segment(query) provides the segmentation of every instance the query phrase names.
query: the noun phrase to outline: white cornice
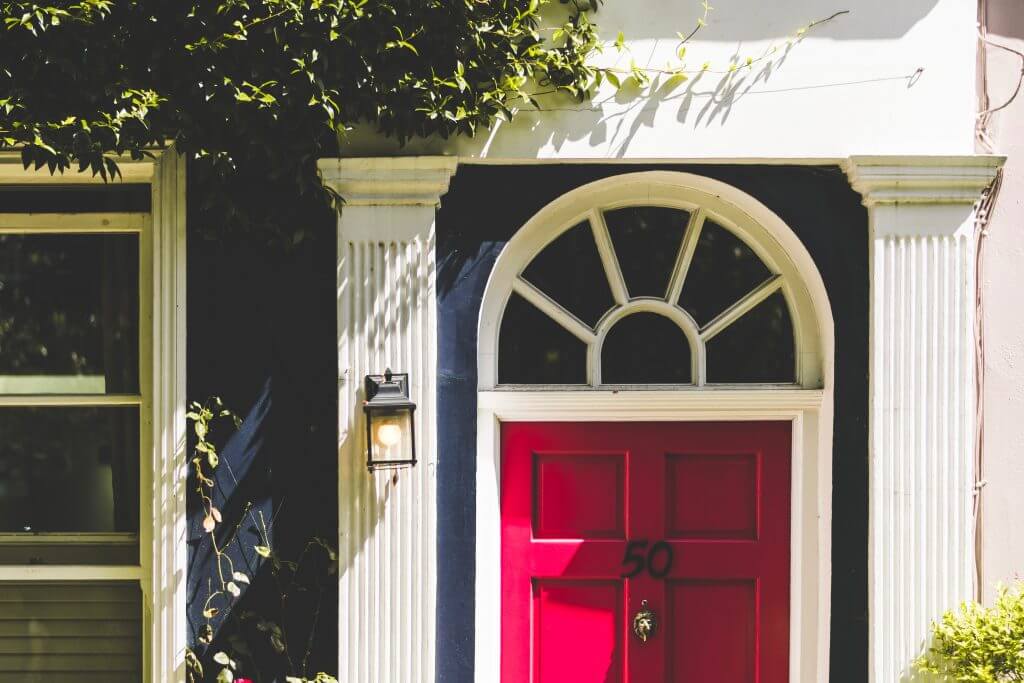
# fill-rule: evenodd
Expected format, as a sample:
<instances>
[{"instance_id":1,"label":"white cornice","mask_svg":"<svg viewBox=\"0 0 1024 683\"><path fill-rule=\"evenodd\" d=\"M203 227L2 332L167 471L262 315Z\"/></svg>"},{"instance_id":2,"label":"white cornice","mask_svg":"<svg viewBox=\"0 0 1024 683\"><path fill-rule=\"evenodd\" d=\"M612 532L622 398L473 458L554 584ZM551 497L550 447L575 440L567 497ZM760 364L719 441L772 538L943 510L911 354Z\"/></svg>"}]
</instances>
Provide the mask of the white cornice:
<instances>
[{"instance_id":1,"label":"white cornice","mask_svg":"<svg viewBox=\"0 0 1024 683\"><path fill-rule=\"evenodd\" d=\"M843 165L853 188L862 195L864 206L915 204L972 204L978 200L982 192L992 181L1006 158L1002 156L988 155L946 156L851 156Z\"/></svg>"},{"instance_id":2,"label":"white cornice","mask_svg":"<svg viewBox=\"0 0 1024 683\"><path fill-rule=\"evenodd\" d=\"M455 157L437 156L412 156L408 157L371 157L322 159L318 161L318 169L323 183L341 196L347 205L438 205L441 196L448 190L450 177L455 171L458 161Z\"/></svg>"},{"instance_id":3,"label":"white cornice","mask_svg":"<svg viewBox=\"0 0 1024 683\"><path fill-rule=\"evenodd\" d=\"M37 170L24 168L19 151L5 151L0 153L0 185L102 185L108 183L99 175L93 175L91 171L79 172L73 168L63 173L51 174L47 166ZM141 160L134 160L129 157L120 157L116 159L121 176L109 182L116 184L150 184L153 179L155 169L163 150L149 150L153 157L147 157Z\"/></svg>"}]
</instances>

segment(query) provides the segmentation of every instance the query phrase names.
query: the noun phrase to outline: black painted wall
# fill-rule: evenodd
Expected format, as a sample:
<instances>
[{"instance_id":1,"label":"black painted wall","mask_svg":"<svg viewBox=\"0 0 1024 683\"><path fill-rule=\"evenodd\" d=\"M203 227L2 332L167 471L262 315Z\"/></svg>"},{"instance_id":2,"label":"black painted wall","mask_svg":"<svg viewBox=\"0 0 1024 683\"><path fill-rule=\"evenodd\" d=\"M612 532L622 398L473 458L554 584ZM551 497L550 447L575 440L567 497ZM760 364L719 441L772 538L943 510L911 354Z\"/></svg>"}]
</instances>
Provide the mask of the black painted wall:
<instances>
[{"instance_id":1,"label":"black painted wall","mask_svg":"<svg viewBox=\"0 0 1024 683\"><path fill-rule=\"evenodd\" d=\"M715 178L747 191L779 215L799 236L814 259L828 290L836 326L835 409L833 457L833 549L831 679L834 683L861 682L867 679L867 578L868 490L867 474L868 290L867 215L840 169L833 167L685 165L554 165L498 167L462 165L453 179L438 216L438 281L439 413L438 530L439 535L437 680L446 683L473 682L475 545L476 341L479 308L484 288L498 253L515 231L548 202L576 187L607 176L642 170L682 170Z\"/></svg>"}]
</instances>

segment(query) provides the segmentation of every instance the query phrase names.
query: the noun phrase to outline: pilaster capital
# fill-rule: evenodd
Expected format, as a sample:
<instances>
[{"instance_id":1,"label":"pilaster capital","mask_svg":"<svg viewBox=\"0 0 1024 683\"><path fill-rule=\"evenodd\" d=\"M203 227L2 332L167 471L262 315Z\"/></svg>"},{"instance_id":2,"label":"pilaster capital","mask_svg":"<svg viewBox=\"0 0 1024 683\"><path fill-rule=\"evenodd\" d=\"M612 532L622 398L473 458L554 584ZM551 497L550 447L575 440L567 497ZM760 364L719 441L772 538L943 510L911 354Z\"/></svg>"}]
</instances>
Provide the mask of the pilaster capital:
<instances>
[{"instance_id":1,"label":"pilaster capital","mask_svg":"<svg viewBox=\"0 0 1024 683\"><path fill-rule=\"evenodd\" d=\"M882 156L850 156L844 166L853 188L862 195L864 205L870 208L881 205L928 204L959 204L973 205L995 177L1006 157L993 155L936 156L909 156L886 155Z\"/></svg>"},{"instance_id":2,"label":"pilaster capital","mask_svg":"<svg viewBox=\"0 0 1024 683\"><path fill-rule=\"evenodd\" d=\"M324 185L336 191L344 200L347 206L414 206L418 205L435 206L439 204L440 198L448 189L450 178L457 168L457 158L442 156L410 156L406 157L363 157L322 159L318 161L318 171Z\"/></svg>"}]
</instances>

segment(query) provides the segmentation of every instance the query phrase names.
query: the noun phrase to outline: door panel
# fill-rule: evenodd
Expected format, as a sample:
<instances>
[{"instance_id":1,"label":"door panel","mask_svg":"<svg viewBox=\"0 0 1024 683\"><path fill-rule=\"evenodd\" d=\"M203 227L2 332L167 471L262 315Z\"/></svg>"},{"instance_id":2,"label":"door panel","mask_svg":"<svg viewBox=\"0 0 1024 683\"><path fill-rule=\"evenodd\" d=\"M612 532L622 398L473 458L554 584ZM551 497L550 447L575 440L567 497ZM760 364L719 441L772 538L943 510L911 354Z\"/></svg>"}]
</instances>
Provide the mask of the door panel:
<instances>
[{"instance_id":1,"label":"door panel","mask_svg":"<svg viewBox=\"0 0 1024 683\"><path fill-rule=\"evenodd\" d=\"M790 475L790 423L504 423L502 427L502 680L506 683L551 681L576 682L784 683L788 677ZM633 618L645 601L656 616L657 629L645 642L633 634Z\"/></svg>"},{"instance_id":2,"label":"door panel","mask_svg":"<svg viewBox=\"0 0 1024 683\"><path fill-rule=\"evenodd\" d=\"M671 581L667 586L668 618L666 636L669 641L669 667L671 681L714 681L718 683L747 683L755 680L756 612L756 581L743 579L720 581Z\"/></svg>"},{"instance_id":3,"label":"door panel","mask_svg":"<svg viewBox=\"0 0 1024 683\"><path fill-rule=\"evenodd\" d=\"M672 454L667 455L666 535L673 538L729 538L752 539L756 537L756 523L758 466L756 454L734 455ZM715 505L708 505L707 494L710 490L715 492Z\"/></svg>"},{"instance_id":4,"label":"door panel","mask_svg":"<svg viewBox=\"0 0 1024 683\"><path fill-rule=\"evenodd\" d=\"M535 583L534 597L535 651L535 680L541 683L564 683L569 680L584 683L620 683L623 679L623 661L621 653L622 595L620 581L582 581L540 580ZM585 651L586 657L578 656Z\"/></svg>"},{"instance_id":5,"label":"door panel","mask_svg":"<svg viewBox=\"0 0 1024 683\"><path fill-rule=\"evenodd\" d=\"M593 455L581 454L538 454L535 459L535 538L624 538L625 461L621 455Z\"/></svg>"}]
</instances>

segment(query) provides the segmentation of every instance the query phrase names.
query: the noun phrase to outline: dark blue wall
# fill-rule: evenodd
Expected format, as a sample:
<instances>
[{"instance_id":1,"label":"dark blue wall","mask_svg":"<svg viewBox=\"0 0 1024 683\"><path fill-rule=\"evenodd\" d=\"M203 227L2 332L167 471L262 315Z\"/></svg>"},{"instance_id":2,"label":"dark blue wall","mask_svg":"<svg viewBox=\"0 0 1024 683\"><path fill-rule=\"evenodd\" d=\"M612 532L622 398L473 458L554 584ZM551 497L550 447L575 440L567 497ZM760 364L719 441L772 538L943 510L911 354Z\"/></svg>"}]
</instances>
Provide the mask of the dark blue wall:
<instances>
[{"instance_id":1,"label":"dark blue wall","mask_svg":"<svg viewBox=\"0 0 1024 683\"><path fill-rule=\"evenodd\" d=\"M277 552L285 559L295 559L312 536L337 539L337 461L335 216L312 197L298 198L282 192L280 197L263 199L294 205L294 225L282 227L282 235L224 233L222 226L208 223L205 204L218 201L195 183L189 186L188 263L188 398L201 401L214 394L246 418L241 431L216 434L222 448L216 500L225 517L220 532L226 534L241 520L239 534L244 552L231 553L236 565L255 578L235 606L279 619L281 601L264 561L251 550L261 539L252 517L242 514L250 502L256 519L262 512ZM337 576L329 576L322 596L297 593L291 597L284 620L291 621L292 638L303 638L319 601L318 634L309 668L334 672L337 667ZM200 526L203 514L190 481L188 541L188 611L191 643L195 644L208 584L215 571L209 537ZM216 651L231 634L230 626L219 632L211 651ZM266 661L261 671L275 673L275 662ZM293 240L296 226L304 229L303 240ZM214 676L220 667L206 666ZM275 680L264 674L263 683Z\"/></svg>"},{"instance_id":2,"label":"dark blue wall","mask_svg":"<svg viewBox=\"0 0 1024 683\"><path fill-rule=\"evenodd\" d=\"M488 277L499 252L516 230L544 205L573 188L604 177L640 170L682 170L715 178L747 191L779 215L799 236L814 259L828 290L836 325L835 412L833 459L833 555L831 665L831 681L862 683L867 677L867 544L868 503L867 474L868 246L866 213L841 170L834 167L765 166L621 165L462 166L452 181L438 217L438 260L439 428L438 515L439 535L437 680L446 683L473 683L474 643L476 402L476 355L479 306Z\"/></svg>"}]
</instances>

